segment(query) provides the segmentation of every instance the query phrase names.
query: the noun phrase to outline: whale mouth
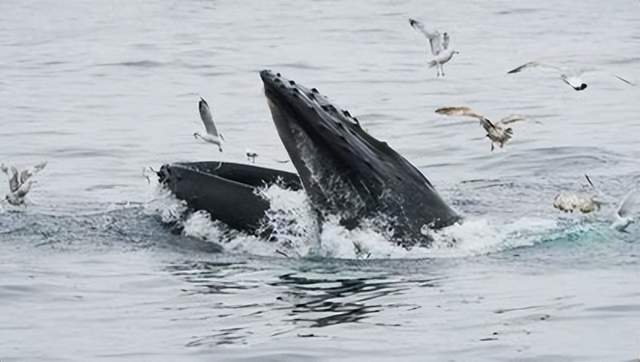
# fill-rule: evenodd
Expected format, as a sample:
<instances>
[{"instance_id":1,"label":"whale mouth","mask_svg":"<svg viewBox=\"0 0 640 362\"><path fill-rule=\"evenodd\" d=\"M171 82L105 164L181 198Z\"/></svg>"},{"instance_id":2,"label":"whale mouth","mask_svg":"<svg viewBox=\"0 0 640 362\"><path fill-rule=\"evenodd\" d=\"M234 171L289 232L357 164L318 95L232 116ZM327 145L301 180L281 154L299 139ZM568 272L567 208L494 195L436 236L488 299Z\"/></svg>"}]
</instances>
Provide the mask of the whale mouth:
<instances>
[{"instance_id":1,"label":"whale mouth","mask_svg":"<svg viewBox=\"0 0 640 362\"><path fill-rule=\"evenodd\" d=\"M444 203L431 184L414 166L383 142L370 135L360 127L359 121L347 111L333 104L315 88L310 89L269 70L262 70L260 74L274 123L281 139L300 177L305 190L314 208L322 214L337 214L345 226L356 227L359 220L381 217L394 220L396 235L414 240L424 237L420 230L425 225L440 227L449 225L459 220L459 216ZM416 242L407 242L410 246Z\"/></svg>"}]
</instances>

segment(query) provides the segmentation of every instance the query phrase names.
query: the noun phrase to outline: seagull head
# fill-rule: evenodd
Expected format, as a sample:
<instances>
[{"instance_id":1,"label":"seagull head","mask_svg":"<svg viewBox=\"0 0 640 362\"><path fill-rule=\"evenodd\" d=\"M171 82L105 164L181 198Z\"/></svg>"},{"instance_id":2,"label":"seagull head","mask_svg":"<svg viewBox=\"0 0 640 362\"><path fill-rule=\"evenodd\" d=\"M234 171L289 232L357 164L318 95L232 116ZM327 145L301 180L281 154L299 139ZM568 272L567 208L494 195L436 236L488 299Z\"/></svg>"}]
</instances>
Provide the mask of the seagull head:
<instances>
[{"instance_id":1,"label":"seagull head","mask_svg":"<svg viewBox=\"0 0 640 362\"><path fill-rule=\"evenodd\" d=\"M574 90L579 91L583 90L587 88L587 84L580 79L579 77L575 76L568 76L564 74L562 74L560 78L567 84L573 88Z\"/></svg>"}]
</instances>

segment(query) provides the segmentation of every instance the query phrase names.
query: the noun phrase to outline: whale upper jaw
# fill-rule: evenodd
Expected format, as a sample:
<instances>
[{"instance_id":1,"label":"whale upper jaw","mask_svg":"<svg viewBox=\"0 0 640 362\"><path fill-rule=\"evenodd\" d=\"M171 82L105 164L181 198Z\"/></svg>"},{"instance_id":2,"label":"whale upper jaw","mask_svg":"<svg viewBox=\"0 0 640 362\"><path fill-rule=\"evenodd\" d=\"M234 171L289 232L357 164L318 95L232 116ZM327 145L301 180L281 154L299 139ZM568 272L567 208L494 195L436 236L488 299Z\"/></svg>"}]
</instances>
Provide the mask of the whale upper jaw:
<instances>
[{"instance_id":1,"label":"whale upper jaw","mask_svg":"<svg viewBox=\"0 0 640 362\"><path fill-rule=\"evenodd\" d=\"M459 216L442 200L428 180L411 164L387 145L368 134L348 112L333 104L314 88L310 89L271 71L265 70L260 72L269 106L279 135L299 175L314 208L324 214L337 214L347 226L355 227L363 219L381 217L388 221L395 240L404 245L409 246L425 241L423 225L437 228L449 225L459 220Z\"/></svg>"}]
</instances>

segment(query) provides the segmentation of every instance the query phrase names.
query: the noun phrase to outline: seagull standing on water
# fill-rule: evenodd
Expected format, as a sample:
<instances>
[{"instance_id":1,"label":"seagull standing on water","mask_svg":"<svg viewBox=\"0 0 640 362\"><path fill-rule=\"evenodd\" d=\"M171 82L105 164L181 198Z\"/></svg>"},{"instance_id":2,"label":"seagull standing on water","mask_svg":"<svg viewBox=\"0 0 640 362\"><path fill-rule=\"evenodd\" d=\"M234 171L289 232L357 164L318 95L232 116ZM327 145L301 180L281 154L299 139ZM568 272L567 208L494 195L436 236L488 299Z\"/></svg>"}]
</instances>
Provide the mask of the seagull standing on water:
<instances>
[{"instance_id":1,"label":"seagull standing on water","mask_svg":"<svg viewBox=\"0 0 640 362\"><path fill-rule=\"evenodd\" d=\"M29 192L32 186L35 181L30 178L46 167L47 163L46 160L30 168L25 169L19 172L15 166L8 167L3 164L0 166L0 170L9 177L9 192L5 197L6 201L15 206L23 205L26 196Z\"/></svg>"},{"instance_id":2,"label":"seagull standing on water","mask_svg":"<svg viewBox=\"0 0 640 362\"><path fill-rule=\"evenodd\" d=\"M484 116L477 113L468 107L443 107L436 110L435 113L451 116L462 116L471 117L479 120L481 125L485 130L487 132L486 137L490 139L491 143L491 151L494 151L494 144L497 144L501 149L506 142L510 140L513 134L513 131L511 127L507 127L507 125L520 121L526 120L524 117L516 115L510 115L494 123Z\"/></svg>"},{"instance_id":3,"label":"seagull standing on water","mask_svg":"<svg viewBox=\"0 0 640 362\"><path fill-rule=\"evenodd\" d=\"M428 39L433 59L428 62L430 68L437 66L437 76L445 76L444 72L443 65L451 60L454 54L459 54L459 52L449 48L449 35L445 32L441 34L437 29L430 33L421 22L413 19L409 19L409 24L415 29L423 34Z\"/></svg>"},{"instance_id":4,"label":"seagull standing on water","mask_svg":"<svg viewBox=\"0 0 640 362\"><path fill-rule=\"evenodd\" d=\"M245 151L245 155L246 155L248 161L250 161L255 164L255 161L258 156L257 152L254 151L250 149L246 149Z\"/></svg>"},{"instance_id":5,"label":"seagull standing on water","mask_svg":"<svg viewBox=\"0 0 640 362\"><path fill-rule=\"evenodd\" d=\"M553 71L560 74L560 79L565 83L577 91L581 91L587 88L587 84L581 79L582 75L586 73L601 72L601 71L595 69L583 70L572 69L535 61L532 61L508 71L508 74L518 73L524 70L529 69L536 68ZM634 85L633 83L615 74L608 74L611 76L629 85Z\"/></svg>"},{"instance_id":6,"label":"seagull standing on water","mask_svg":"<svg viewBox=\"0 0 640 362\"><path fill-rule=\"evenodd\" d=\"M193 135L195 139L199 138L206 142L214 144L218 146L220 152L222 152L222 142L224 141L224 137L220 134L218 132L214 123L210 108L204 98L201 97L199 103L199 112L206 131L206 135L202 135L196 131Z\"/></svg>"},{"instance_id":7,"label":"seagull standing on water","mask_svg":"<svg viewBox=\"0 0 640 362\"><path fill-rule=\"evenodd\" d=\"M599 210L601 206L605 203L599 199L600 194L587 174L585 177L590 186L596 193L596 194L580 192L562 191L554 197L553 207L565 212L579 211L585 214Z\"/></svg>"}]
</instances>

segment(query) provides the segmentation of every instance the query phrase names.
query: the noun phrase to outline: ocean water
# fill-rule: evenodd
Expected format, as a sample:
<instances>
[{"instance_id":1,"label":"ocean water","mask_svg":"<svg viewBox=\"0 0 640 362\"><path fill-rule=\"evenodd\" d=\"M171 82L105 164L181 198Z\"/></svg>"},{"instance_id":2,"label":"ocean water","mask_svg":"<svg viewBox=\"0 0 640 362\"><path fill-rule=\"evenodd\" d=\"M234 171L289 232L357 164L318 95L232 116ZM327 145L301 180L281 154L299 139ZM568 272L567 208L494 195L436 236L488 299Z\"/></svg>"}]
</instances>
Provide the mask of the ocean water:
<instances>
[{"instance_id":1,"label":"ocean water","mask_svg":"<svg viewBox=\"0 0 640 362\"><path fill-rule=\"evenodd\" d=\"M47 159L24 208L0 205L0 361L214 361L348 361L356 360L477 361L635 361L640 359L640 224L621 234L608 228L620 198L640 181L638 139L640 135L640 89L617 81L612 72L640 84L640 1L590 1L275 1L30 1L2 0L0 10L0 162L26 167ZM245 162L245 148L258 152L258 165L292 169L275 161L288 158L271 120L257 72L266 67L320 91L358 117L366 130L387 142L424 172L447 201L465 217L465 223L437 232L434 248L401 249L365 226L349 232L330 219L318 237L304 194L273 188L263 191L273 204L272 221L279 226L294 218L301 229L278 229L285 241L273 243L230 231L201 213L189 214L178 200L143 175L143 168L177 161L220 160ZM513 141L493 152L476 122L434 114L436 107L468 105L495 120L510 113L525 114L531 121L515 124ZM426 40L407 24L410 16L449 33L460 54L445 66L446 77L440 79L426 65ZM533 71L507 76L507 70L533 59L602 70L584 77L590 86L583 92L573 91L552 74ZM584 175L589 174L606 204L592 215L563 214L552 207L553 197L562 190L592 191L585 186ZM201 130L196 101L205 96L227 141L225 152L193 140L193 132ZM182 232L165 223L180 220ZM8 183L1 181L0 193L7 193Z\"/></svg>"}]
</instances>

